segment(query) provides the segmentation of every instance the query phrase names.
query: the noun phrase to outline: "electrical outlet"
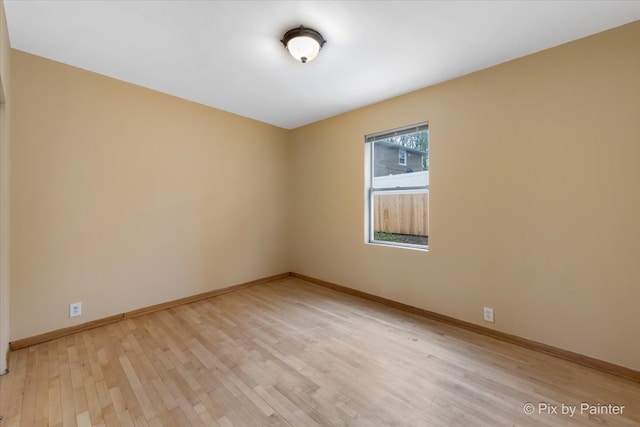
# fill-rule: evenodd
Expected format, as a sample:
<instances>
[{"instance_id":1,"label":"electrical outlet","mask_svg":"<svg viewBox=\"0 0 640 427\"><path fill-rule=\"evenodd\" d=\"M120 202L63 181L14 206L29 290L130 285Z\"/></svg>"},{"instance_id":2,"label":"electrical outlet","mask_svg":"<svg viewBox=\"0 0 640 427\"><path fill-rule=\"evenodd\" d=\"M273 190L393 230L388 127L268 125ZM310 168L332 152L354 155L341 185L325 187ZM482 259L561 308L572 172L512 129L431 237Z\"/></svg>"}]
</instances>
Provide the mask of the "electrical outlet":
<instances>
[{"instance_id":1,"label":"electrical outlet","mask_svg":"<svg viewBox=\"0 0 640 427\"><path fill-rule=\"evenodd\" d=\"M81 316L82 312L82 305L79 301L78 303L74 303L70 304L69 311L69 316L72 318Z\"/></svg>"},{"instance_id":2,"label":"electrical outlet","mask_svg":"<svg viewBox=\"0 0 640 427\"><path fill-rule=\"evenodd\" d=\"M494 322L494 313L493 309L488 307L484 307L483 312L484 316L484 320L488 322Z\"/></svg>"}]
</instances>

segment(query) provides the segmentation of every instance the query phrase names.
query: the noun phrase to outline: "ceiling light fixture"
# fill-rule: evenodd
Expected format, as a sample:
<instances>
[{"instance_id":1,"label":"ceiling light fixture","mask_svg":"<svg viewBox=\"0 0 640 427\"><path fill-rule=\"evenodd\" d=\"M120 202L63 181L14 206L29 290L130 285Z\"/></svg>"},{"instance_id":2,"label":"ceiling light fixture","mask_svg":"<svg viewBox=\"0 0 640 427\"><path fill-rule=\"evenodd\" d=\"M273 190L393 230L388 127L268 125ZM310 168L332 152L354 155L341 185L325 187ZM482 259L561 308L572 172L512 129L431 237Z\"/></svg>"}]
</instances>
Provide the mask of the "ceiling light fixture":
<instances>
[{"instance_id":1,"label":"ceiling light fixture","mask_svg":"<svg viewBox=\"0 0 640 427\"><path fill-rule=\"evenodd\" d=\"M300 27L292 29L286 32L281 41L292 56L297 60L303 63L313 60L318 54L320 50L326 42L322 35L317 31L310 28L307 28L301 25Z\"/></svg>"}]
</instances>

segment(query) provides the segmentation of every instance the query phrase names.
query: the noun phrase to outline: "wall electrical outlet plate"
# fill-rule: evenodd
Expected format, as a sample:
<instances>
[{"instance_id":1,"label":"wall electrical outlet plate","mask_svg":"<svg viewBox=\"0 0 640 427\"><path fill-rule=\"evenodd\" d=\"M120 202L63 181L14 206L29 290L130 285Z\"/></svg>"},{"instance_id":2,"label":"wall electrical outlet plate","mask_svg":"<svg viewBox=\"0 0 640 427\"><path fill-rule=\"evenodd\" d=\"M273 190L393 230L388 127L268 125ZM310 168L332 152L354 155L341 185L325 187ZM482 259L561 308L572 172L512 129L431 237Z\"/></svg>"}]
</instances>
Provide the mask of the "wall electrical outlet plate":
<instances>
[{"instance_id":1,"label":"wall electrical outlet plate","mask_svg":"<svg viewBox=\"0 0 640 427\"><path fill-rule=\"evenodd\" d=\"M78 302L79 303L74 303L70 304L69 311L69 316L72 318L81 316L82 312L82 304Z\"/></svg>"},{"instance_id":2,"label":"wall electrical outlet plate","mask_svg":"<svg viewBox=\"0 0 640 427\"><path fill-rule=\"evenodd\" d=\"M484 320L488 322L494 322L494 313L493 309L488 307L484 307L483 313L484 315Z\"/></svg>"}]
</instances>

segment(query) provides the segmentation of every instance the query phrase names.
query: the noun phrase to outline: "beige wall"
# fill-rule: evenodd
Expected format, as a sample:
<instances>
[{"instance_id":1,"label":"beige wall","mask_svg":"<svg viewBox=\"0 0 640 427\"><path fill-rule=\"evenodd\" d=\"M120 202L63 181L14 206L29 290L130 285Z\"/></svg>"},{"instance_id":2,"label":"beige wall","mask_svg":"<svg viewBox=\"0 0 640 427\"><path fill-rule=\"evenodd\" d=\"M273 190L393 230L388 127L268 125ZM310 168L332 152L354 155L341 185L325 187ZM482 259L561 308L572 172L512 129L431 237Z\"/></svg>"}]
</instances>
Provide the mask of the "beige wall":
<instances>
[{"instance_id":1,"label":"beige wall","mask_svg":"<svg viewBox=\"0 0 640 427\"><path fill-rule=\"evenodd\" d=\"M9 172L9 118L10 78L9 74L10 62L10 50L8 33L3 2L0 0L0 375L6 371L6 355L8 350L9 334L9 226L8 218L9 210L9 188L8 184Z\"/></svg>"},{"instance_id":2,"label":"beige wall","mask_svg":"<svg viewBox=\"0 0 640 427\"><path fill-rule=\"evenodd\" d=\"M166 301L289 271L286 254L287 232L287 131L14 50L11 59L13 80L11 202L11 340L18 339ZM83 302L83 316L71 320L67 314L70 302Z\"/></svg>"},{"instance_id":3,"label":"beige wall","mask_svg":"<svg viewBox=\"0 0 640 427\"><path fill-rule=\"evenodd\" d=\"M298 272L516 335L640 370L640 261L640 22L635 23L295 130L291 133L293 154L291 214L293 237L290 253L292 270ZM364 245L363 135L429 120L430 138L430 252ZM482 322L482 306L494 307L496 324Z\"/></svg>"}]
</instances>

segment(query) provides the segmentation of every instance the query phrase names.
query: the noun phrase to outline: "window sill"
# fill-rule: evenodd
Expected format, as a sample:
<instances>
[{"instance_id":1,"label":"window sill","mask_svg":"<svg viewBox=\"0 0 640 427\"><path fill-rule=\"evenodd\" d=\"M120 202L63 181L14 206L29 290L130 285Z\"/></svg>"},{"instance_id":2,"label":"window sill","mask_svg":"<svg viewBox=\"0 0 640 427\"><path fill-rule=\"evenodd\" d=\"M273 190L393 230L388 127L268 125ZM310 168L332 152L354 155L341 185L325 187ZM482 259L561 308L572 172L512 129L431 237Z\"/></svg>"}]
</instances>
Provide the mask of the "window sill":
<instances>
[{"instance_id":1,"label":"window sill","mask_svg":"<svg viewBox=\"0 0 640 427\"><path fill-rule=\"evenodd\" d=\"M371 241L365 242L366 245L378 246L396 248L406 249L418 251L423 252L429 252L429 246L423 246L407 244L397 243L393 243L382 241L378 241L375 240Z\"/></svg>"}]
</instances>

